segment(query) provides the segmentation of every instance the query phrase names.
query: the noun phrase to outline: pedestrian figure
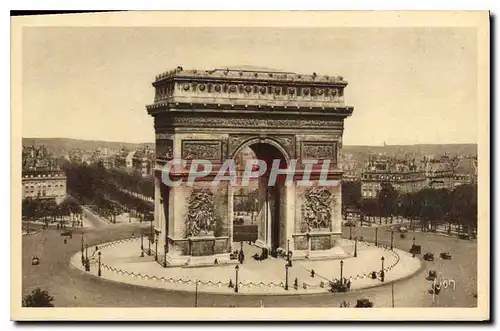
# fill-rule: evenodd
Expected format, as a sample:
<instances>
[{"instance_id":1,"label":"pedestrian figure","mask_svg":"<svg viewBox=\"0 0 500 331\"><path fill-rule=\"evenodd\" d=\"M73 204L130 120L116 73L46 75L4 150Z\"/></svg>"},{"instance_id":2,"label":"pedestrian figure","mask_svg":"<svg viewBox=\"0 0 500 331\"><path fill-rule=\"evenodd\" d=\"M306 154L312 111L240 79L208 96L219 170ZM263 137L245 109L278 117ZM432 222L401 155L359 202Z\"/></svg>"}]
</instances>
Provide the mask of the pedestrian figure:
<instances>
[{"instance_id":1,"label":"pedestrian figure","mask_svg":"<svg viewBox=\"0 0 500 331\"><path fill-rule=\"evenodd\" d=\"M238 259L241 265L242 264L243 264L244 259L244 255L243 250L240 250L238 255Z\"/></svg>"}]
</instances>

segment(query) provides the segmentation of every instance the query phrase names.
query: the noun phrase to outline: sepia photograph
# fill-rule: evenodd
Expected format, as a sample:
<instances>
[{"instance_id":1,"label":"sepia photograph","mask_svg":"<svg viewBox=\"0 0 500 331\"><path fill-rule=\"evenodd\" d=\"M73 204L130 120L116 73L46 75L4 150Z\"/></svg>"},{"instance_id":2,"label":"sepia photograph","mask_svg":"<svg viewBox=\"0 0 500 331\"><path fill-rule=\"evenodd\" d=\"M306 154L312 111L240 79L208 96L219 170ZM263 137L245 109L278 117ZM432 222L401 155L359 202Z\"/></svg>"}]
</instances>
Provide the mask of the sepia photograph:
<instances>
[{"instance_id":1,"label":"sepia photograph","mask_svg":"<svg viewBox=\"0 0 500 331\"><path fill-rule=\"evenodd\" d=\"M490 160L489 11L463 12L132 12L41 15L12 17L11 320L24 320L488 320L490 316Z\"/></svg>"}]
</instances>

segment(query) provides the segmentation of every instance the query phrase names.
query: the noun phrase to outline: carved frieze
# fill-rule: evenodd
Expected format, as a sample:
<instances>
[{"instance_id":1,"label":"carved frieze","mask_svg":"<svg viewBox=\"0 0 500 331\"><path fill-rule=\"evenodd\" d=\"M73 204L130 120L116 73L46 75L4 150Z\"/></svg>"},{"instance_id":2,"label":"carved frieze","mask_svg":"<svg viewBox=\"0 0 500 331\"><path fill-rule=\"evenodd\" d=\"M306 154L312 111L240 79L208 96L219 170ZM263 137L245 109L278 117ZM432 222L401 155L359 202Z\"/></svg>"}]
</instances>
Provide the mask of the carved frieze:
<instances>
[{"instance_id":1,"label":"carved frieze","mask_svg":"<svg viewBox=\"0 0 500 331\"><path fill-rule=\"evenodd\" d=\"M333 164L337 162L337 142L317 141L308 141L306 142L302 142L301 153L301 159L328 159L332 161Z\"/></svg>"},{"instance_id":2,"label":"carved frieze","mask_svg":"<svg viewBox=\"0 0 500 331\"><path fill-rule=\"evenodd\" d=\"M322 229L326 229L330 228L332 213L333 193L327 189L322 187L314 187L305 191L304 198L304 202L301 208L301 214L302 226L305 230Z\"/></svg>"},{"instance_id":3,"label":"carved frieze","mask_svg":"<svg viewBox=\"0 0 500 331\"><path fill-rule=\"evenodd\" d=\"M283 119L261 118L247 118L213 117L187 116L176 116L170 119L168 125L179 127L205 127L209 126L214 127L245 127L268 128L296 128L335 129L340 130L344 129L342 121L336 120L296 119Z\"/></svg>"},{"instance_id":4,"label":"carved frieze","mask_svg":"<svg viewBox=\"0 0 500 331\"><path fill-rule=\"evenodd\" d=\"M187 203L188 211L185 220L186 229L185 233L185 237L190 237L204 235L213 235L217 218L216 213L214 195L209 189L193 189L188 199Z\"/></svg>"},{"instance_id":5,"label":"carved frieze","mask_svg":"<svg viewBox=\"0 0 500 331\"><path fill-rule=\"evenodd\" d=\"M185 160L201 159L213 161L222 161L222 141L218 140L182 140L182 158Z\"/></svg>"}]
</instances>

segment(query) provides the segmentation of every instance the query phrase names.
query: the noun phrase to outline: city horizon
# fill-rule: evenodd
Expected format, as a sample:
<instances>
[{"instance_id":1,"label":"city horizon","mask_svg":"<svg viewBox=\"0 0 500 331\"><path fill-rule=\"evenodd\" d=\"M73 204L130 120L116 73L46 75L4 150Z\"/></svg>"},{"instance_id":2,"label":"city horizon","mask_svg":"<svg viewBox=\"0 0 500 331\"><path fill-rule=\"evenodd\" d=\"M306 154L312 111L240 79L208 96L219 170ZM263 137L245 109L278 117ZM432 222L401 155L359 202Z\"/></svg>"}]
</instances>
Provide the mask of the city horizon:
<instances>
[{"instance_id":1,"label":"city horizon","mask_svg":"<svg viewBox=\"0 0 500 331\"><path fill-rule=\"evenodd\" d=\"M401 146L407 146L430 145L478 145L478 142L446 142L428 143L424 142L422 143L401 144L395 143L397 144L388 143L379 145L359 144L354 144L344 143L343 146L364 147L378 147ZM84 138L62 137L29 137L23 136L22 139L64 139L73 140L90 141L112 143L138 144L154 144L154 137L149 141L122 141L114 140L96 139Z\"/></svg>"}]
</instances>

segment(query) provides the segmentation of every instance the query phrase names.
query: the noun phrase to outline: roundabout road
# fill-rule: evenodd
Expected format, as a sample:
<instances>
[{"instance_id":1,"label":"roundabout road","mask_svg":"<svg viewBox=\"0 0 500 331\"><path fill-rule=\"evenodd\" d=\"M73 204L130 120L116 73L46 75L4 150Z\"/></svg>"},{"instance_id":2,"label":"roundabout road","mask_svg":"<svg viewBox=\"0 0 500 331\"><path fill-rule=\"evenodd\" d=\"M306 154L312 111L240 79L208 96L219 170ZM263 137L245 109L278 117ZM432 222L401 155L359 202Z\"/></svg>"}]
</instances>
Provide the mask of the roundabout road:
<instances>
[{"instance_id":1,"label":"roundabout road","mask_svg":"<svg viewBox=\"0 0 500 331\"><path fill-rule=\"evenodd\" d=\"M262 304L267 307L326 307L330 306L338 307L343 300L353 305L359 298L367 298L374 302L375 307L391 307L393 297L395 307L475 307L478 301L475 297L477 276L477 251L475 242L431 234L415 233L416 245L422 245L422 253L433 252L436 259L433 263L425 261L423 269L409 278L374 288L338 294L316 294L283 296L249 295L231 295L198 293L197 301L198 306L213 307L258 307ZM49 229L35 235L23 236L23 250L22 254L23 272L22 290L24 295L37 287L48 290L55 299L54 304L59 307L165 307L183 306L193 307L196 299L194 293L181 292L142 287L98 279L90 276L70 266L69 260L74 253L81 250L81 234L76 232L66 245L59 231ZM140 230L139 224L109 225L101 229L84 230L86 242L89 246L130 237L133 233L137 236ZM454 279L456 283L455 291L448 289L441 292L433 304L431 295L427 291L432 283L425 279L429 268L441 272L443 277ZM408 232L403 240L398 233L394 233L395 246L406 250L411 246L413 234ZM371 228L356 228L352 233L363 236L366 241L373 241L375 229ZM381 227L378 231L379 242L390 243L390 232ZM453 255L451 260L439 260L439 252L448 251ZM31 266L32 254L37 254L41 261L39 266ZM349 237L349 229L344 227L344 237ZM41 245L42 239L46 244Z\"/></svg>"}]
</instances>

